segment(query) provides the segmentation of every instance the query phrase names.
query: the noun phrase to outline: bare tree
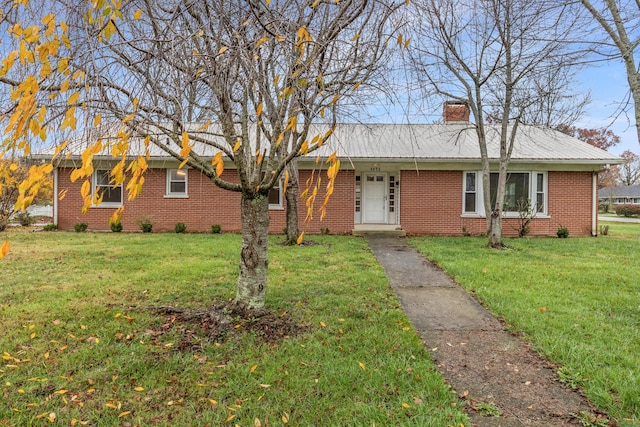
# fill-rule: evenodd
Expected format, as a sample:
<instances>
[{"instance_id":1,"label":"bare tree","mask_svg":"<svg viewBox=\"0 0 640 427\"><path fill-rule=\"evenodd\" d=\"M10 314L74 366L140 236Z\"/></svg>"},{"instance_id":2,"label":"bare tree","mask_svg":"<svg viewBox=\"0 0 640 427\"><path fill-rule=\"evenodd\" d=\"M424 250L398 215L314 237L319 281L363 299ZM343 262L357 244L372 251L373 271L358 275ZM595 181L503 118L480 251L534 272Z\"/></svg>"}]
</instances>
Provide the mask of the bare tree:
<instances>
[{"instance_id":1,"label":"bare tree","mask_svg":"<svg viewBox=\"0 0 640 427\"><path fill-rule=\"evenodd\" d=\"M389 20L401 2L392 0L295 1L287 0L225 0L217 1L185 0L131 0L118 9L108 2L88 3L59 1L65 7L65 36L72 52L65 61L71 71L56 99L65 105L58 121L61 129L98 128L99 139L90 141L82 155L83 162L72 174L72 180L82 180L86 209L93 202L90 187L93 155L109 152L115 157L110 179L114 185L125 183L130 199L141 191L150 151L158 149L209 177L218 187L241 193L242 243L236 303L237 308L262 309L264 302L268 259L269 191L281 182L284 187L297 185L294 159L324 145L336 124L338 107L375 73L395 32ZM327 162L328 182L323 210L340 163L331 155ZM317 135L309 133L312 122L326 122L328 131ZM119 209L111 219L117 220L123 209ZM307 197L316 198L316 190Z\"/></svg>"},{"instance_id":2,"label":"bare tree","mask_svg":"<svg viewBox=\"0 0 640 427\"><path fill-rule=\"evenodd\" d=\"M638 140L640 144L640 71L637 64L636 53L637 48L640 43L640 36L637 30L640 23L640 2L636 1L603 0L596 2L589 0L580 0L582 4L590 13L604 33L603 39L598 41L600 47L599 51L608 58L615 57L621 58L624 64L630 91L634 104L635 122ZM603 51L602 46L607 46Z\"/></svg>"},{"instance_id":3,"label":"bare tree","mask_svg":"<svg viewBox=\"0 0 640 427\"><path fill-rule=\"evenodd\" d=\"M624 163L619 166L620 173L619 174L619 178L622 185L629 186L638 184L640 180L640 156L626 149L620 156L624 159Z\"/></svg>"},{"instance_id":4,"label":"bare tree","mask_svg":"<svg viewBox=\"0 0 640 427\"><path fill-rule=\"evenodd\" d=\"M553 105L549 97L558 97L560 92L556 82L568 82L570 71L567 67L571 62L565 44L576 16L572 10L558 2L519 0L421 0L413 2L413 12L416 30L409 49L412 66L423 83L444 98L468 103L474 118L473 126L477 134L481 154L485 212L487 217L487 228L490 247L502 247L502 221L505 186L510 159L519 125L530 117L546 115L545 106ZM488 132L499 132L500 142L499 159L490 159L487 144ZM495 200L491 201L490 173L497 168L498 180ZM487 116L493 111L500 112L494 125L490 125Z\"/></svg>"}]
</instances>

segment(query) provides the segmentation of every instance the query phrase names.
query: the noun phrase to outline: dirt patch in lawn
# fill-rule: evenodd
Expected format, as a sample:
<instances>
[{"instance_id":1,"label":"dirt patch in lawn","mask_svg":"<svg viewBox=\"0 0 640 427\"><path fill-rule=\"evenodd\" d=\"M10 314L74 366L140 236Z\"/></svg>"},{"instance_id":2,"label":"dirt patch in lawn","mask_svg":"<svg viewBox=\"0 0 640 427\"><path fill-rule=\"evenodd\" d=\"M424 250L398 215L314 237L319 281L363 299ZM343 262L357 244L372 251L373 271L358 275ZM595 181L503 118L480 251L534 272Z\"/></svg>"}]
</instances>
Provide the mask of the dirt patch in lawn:
<instances>
[{"instance_id":1,"label":"dirt patch in lawn","mask_svg":"<svg viewBox=\"0 0 640 427\"><path fill-rule=\"evenodd\" d=\"M252 334L264 342L270 344L276 344L285 339L308 331L308 326L300 324L285 312L277 313L265 310L256 312L235 308L230 310L225 304L208 308L187 310L169 306L152 307L148 310L165 317L165 322L148 333L156 338L169 332L176 333L180 336L180 341L176 344L176 348L181 351L199 351L202 347L204 338L209 342L223 342L232 337L242 334Z\"/></svg>"}]
</instances>

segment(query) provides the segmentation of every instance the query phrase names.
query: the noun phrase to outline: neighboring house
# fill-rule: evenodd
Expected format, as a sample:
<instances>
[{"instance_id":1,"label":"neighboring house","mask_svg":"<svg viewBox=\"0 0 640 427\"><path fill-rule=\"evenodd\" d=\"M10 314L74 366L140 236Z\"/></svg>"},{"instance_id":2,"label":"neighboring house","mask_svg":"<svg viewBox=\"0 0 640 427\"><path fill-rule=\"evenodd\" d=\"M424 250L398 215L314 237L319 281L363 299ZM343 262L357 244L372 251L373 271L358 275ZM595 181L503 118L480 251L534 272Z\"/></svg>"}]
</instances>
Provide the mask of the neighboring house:
<instances>
[{"instance_id":1,"label":"neighboring house","mask_svg":"<svg viewBox=\"0 0 640 427\"><path fill-rule=\"evenodd\" d=\"M334 234L346 234L366 230L402 230L409 234L458 235L465 233L478 234L487 232L483 199L490 196L483 193L479 146L474 128L469 122L468 108L458 105L446 105L444 124L407 125L379 124L340 124L324 147L298 160L301 187L317 167L316 156L325 158L335 150L343 162L327 210L327 217L320 223L318 213L310 224L300 226L310 232L318 232L323 228ZM94 156L95 170L92 187L106 190L102 203L81 215L80 181L71 184L70 173L80 162L81 148L67 148L68 155L57 162L54 174L56 194L64 194L64 198L56 198L54 205L54 221L62 229L71 229L76 222L87 222L90 230L109 230L108 219L116 207L125 206L122 222L125 231L137 231L136 219L144 215L152 217L155 231L172 231L177 222L185 222L188 231L210 232L212 225L219 224L224 232L240 231L240 194L219 189L211 181L194 169L178 169L179 162L156 149L152 150L142 195L129 202L122 187L110 188L108 174L115 161L109 154ZM523 125L519 129L509 168L510 174L507 181L504 235L516 235L518 230L518 202L530 201L536 213L531 225L531 235L554 235L560 226L567 227L572 235L595 235L597 228L597 175L604 167L622 162L618 157L559 132L544 128ZM280 187L270 194L271 232L281 232L285 226L285 211ZM498 128L489 127L489 154L496 169L499 150ZM224 177L234 174L233 163L225 162ZM300 202L300 222L304 221L306 214L305 202ZM51 154L41 153L34 158L51 159ZM498 179L494 173L491 180L493 189Z\"/></svg>"},{"instance_id":2,"label":"neighboring house","mask_svg":"<svg viewBox=\"0 0 640 427\"><path fill-rule=\"evenodd\" d=\"M640 185L634 185L632 186L623 186L607 187L603 188L598 191L598 197L601 205L640 205Z\"/></svg>"}]
</instances>

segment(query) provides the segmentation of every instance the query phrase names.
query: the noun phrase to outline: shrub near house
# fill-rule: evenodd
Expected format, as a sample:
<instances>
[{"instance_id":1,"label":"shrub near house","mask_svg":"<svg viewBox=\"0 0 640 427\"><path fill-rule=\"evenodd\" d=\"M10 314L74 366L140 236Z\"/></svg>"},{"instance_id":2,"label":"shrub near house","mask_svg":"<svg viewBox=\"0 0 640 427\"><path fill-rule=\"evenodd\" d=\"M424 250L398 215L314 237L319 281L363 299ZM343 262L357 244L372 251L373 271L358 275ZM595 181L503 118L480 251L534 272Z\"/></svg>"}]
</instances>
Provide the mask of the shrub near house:
<instances>
[{"instance_id":1,"label":"shrub near house","mask_svg":"<svg viewBox=\"0 0 640 427\"><path fill-rule=\"evenodd\" d=\"M615 207L615 211L616 215L620 216L629 217L636 217L640 216L640 205L618 205L616 206Z\"/></svg>"}]
</instances>

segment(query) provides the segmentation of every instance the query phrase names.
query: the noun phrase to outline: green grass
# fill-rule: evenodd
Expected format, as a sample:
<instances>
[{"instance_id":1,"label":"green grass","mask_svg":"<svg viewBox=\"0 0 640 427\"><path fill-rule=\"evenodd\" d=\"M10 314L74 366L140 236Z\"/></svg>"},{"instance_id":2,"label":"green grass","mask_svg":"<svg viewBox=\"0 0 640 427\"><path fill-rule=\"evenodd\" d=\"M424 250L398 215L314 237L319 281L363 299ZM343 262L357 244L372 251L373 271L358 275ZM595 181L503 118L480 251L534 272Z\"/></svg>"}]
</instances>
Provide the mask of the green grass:
<instances>
[{"instance_id":1,"label":"green grass","mask_svg":"<svg viewBox=\"0 0 640 427\"><path fill-rule=\"evenodd\" d=\"M423 253L442 267L495 314L505 320L512 331L523 334L539 353L561 366L559 376L569 386L581 388L595 405L609 414L621 426L640 426L640 224L602 223L610 226L609 235L596 238L540 238L508 239L511 249L500 251L486 249L486 238L419 237L410 241Z\"/></svg>"},{"instance_id":2,"label":"green grass","mask_svg":"<svg viewBox=\"0 0 640 427\"><path fill-rule=\"evenodd\" d=\"M269 345L254 334L230 334L224 342L203 341L197 353L177 351L178 334L154 335L167 319L147 307L169 305L184 308L207 307L234 297L240 240L238 235L87 233L31 233L13 229L1 237L11 240L11 253L0 262L2 281L0 288L0 425L81 425L81 421L93 426L133 425L200 426L236 425L355 426L452 426L469 425L467 416L460 411L455 395L436 372L429 355L399 305L379 265L362 239L333 236L313 236L316 246L280 247L281 235L270 240L270 266L267 299L268 308L307 327L306 332Z\"/></svg>"}]
</instances>

